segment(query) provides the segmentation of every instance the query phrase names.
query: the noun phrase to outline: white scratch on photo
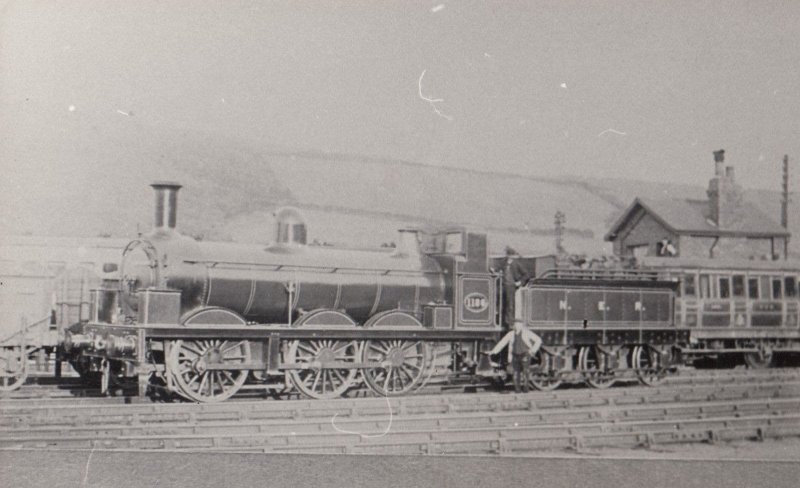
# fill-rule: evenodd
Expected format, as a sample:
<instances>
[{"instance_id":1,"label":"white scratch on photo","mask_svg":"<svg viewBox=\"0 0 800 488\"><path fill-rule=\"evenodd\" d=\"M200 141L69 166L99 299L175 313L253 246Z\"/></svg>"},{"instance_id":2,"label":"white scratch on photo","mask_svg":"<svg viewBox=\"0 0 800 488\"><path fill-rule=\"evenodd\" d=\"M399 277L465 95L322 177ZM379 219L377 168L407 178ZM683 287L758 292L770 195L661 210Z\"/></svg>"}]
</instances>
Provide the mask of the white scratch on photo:
<instances>
[{"instance_id":1,"label":"white scratch on photo","mask_svg":"<svg viewBox=\"0 0 800 488\"><path fill-rule=\"evenodd\" d=\"M620 131L610 128L605 130L598 134L598 137L602 136L607 133L617 134L618 135L625 136L628 134L625 132Z\"/></svg>"},{"instance_id":2,"label":"white scratch on photo","mask_svg":"<svg viewBox=\"0 0 800 488\"><path fill-rule=\"evenodd\" d=\"M95 446L93 446L91 451L90 452L86 462L84 475L82 483L82 487L87 485L90 466L90 464L93 454L95 450Z\"/></svg>"},{"instance_id":3,"label":"white scratch on photo","mask_svg":"<svg viewBox=\"0 0 800 488\"><path fill-rule=\"evenodd\" d=\"M419 78L418 83L419 97L423 100L429 103L437 115L451 122L453 119L452 117L442 113L436 105L436 103L440 103L444 101L444 99L438 98L434 99L430 98L424 96L422 92L422 80L426 72L424 69Z\"/></svg>"},{"instance_id":4,"label":"white scratch on photo","mask_svg":"<svg viewBox=\"0 0 800 488\"><path fill-rule=\"evenodd\" d=\"M340 433L360 435L363 438L379 438L387 435L391 428L393 420L393 411L390 403L389 396L385 397L389 411L389 419L388 424L384 432L377 434L366 434L354 431L345 430L340 428L335 425L335 419L338 414L334 414L331 420L331 424L333 428Z\"/></svg>"}]
</instances>

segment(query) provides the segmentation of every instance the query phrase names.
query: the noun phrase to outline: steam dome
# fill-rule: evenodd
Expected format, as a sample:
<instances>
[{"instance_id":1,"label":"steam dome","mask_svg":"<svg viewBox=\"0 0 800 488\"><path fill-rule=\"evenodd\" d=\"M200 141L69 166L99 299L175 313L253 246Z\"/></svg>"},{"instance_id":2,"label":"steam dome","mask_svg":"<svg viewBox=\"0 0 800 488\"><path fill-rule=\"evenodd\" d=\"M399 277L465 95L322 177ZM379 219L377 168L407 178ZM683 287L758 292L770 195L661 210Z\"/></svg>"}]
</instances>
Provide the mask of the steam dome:
<instances>
[{"instance_id":1,"label":"steam dome","mask_svg":"<svg viewBox=\"0 0 800 488\"><path fill-rule=\"evenodd\" d=\"M298 209L290 207L285 207L275 211L275 244L280 245L305 245L307 242L307 229L305 220Z\"/></svg>"}]
</instances>

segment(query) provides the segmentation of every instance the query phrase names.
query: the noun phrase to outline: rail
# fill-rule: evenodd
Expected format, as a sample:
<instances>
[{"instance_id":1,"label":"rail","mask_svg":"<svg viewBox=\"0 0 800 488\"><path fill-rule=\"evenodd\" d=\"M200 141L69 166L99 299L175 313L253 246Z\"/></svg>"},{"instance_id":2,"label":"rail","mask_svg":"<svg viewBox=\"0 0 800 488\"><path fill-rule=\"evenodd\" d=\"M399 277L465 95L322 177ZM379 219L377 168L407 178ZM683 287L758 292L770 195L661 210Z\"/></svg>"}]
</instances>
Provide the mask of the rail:
<instances>
[{"instance_id":1,"label":"rail","mask_svg":"<svg viewBox=\"0 0 800 488\"><path fill-rule=\"evenodd\" d=\"M713 442L718 440L800 436L800 382L790 382L723 385L713 384L701 389L660 387L655 397L652 389L596 391L592 390L507 396L495 394L368 399L343 399L330 402L303 402L299 404L280 402L228 404L174 404L79 407L74 405L4 409L0 426L0 448L184 450L197 451L255 450L265 452L314 452L331 450L344 453L504 453L598 446L624 447L668 443Z\"/></svg>"}]
</instances>

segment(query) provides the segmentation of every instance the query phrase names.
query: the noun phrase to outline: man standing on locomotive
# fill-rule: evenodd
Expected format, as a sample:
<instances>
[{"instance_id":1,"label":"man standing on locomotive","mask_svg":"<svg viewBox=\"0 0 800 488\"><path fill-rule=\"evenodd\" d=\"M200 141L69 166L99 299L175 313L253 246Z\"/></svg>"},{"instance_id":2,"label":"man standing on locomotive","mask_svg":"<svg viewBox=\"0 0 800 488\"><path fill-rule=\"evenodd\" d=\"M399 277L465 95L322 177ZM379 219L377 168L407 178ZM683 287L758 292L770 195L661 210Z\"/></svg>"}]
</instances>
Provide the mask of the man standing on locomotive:
<instances>
[{"instance_id":1,"label":"man standing on locomotive","mask_svg":"<svg viewBox=\"0 0 800 488\"><path fill-rule=\"evenodd\" d=\"M506 260L503 271L503 296L502 294L504 316L503 325L506 330L510 330L515 319L515 296L517 288L527 282L530 277L518 259L521 256L512 248L508 246L505 248L506 256Z\"/></svg>"},{"instance_id":2,"label":"man standing on locomotive","mask_svg":"<svg viewBox=\"0 0 800 488\"><path fill-rule=\"evenodd\" d=\"M487 353L490 356L498 353L508 344L508 358L513 368L513 380L516 393L529 391L529 373L531 358L539 349L542 343L541 338L526 327L522 320L516 319L512 330L507 333L495 346L492 350Z\"/></svg>"}]
</instances>

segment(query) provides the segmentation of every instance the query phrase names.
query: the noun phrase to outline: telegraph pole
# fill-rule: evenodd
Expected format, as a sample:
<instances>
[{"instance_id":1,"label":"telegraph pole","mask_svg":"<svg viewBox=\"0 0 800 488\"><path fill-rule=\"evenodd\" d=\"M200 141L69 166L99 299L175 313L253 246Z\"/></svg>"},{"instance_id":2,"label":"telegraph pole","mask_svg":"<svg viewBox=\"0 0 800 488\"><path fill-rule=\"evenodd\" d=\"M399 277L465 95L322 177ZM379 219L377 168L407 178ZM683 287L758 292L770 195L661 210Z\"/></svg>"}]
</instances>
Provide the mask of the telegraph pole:
<instances>
[{"instance_id":1,"label":"telegraph pole","mask_svg":"<svg viewBox=\"0 0 800 488\"><path fill-rule=\"evenodd\" d=\"M565 254L565 251L563 247L563 237L564 225L566 221L565 215L561 210L557 210L555 214L554 220L555 226L555 242L556 250L559 255Z\"/></svg>"},{"instance_id":2,"label":"telegraph pole","mask_svg":"<svg viewBox=\"0 0 800 488\"><path fill-rule=\"evenodd\" d=\"M783 161L782 182L781 214L781 224L783 228L788 230L788 216L789 194L789 176L788 155L784 155ZM788 259L788 237L784 239L784 260Z\"/></svg>"}]
</instances>

